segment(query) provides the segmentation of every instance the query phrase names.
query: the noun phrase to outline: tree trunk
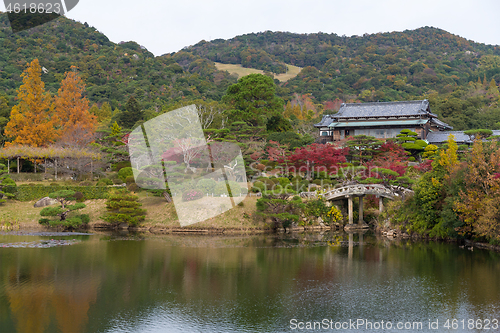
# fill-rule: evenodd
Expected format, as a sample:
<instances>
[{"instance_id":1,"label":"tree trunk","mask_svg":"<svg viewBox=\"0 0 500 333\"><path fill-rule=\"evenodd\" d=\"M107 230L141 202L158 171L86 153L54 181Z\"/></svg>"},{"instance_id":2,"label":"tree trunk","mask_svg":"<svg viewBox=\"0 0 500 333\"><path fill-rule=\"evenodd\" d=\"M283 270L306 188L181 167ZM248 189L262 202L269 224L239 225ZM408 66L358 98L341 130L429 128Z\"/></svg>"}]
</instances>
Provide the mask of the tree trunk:
<instances>
[{"instance_id":1,"label":"tree trunk","mask_svg":"<svg viewBox=\"0 0 500 333\"><path fill-rule=\"evenodd\" d=\"M20 160L18 156L17 159L17 174L21 173L20 172L20 168L19 163L20 165Z\"/></svg>"},{"instance_id":2,"label":"tree trunk","mask_svg":"<svg viewBox=\"0 0 500 333\"><path fill-rule=\"evenodd\" d=\"M164 190L163 195L165 199L166 199L168 203L171 203L172 201L172 199L166 190L165 192Z\"/></svg>"}]
</instances>

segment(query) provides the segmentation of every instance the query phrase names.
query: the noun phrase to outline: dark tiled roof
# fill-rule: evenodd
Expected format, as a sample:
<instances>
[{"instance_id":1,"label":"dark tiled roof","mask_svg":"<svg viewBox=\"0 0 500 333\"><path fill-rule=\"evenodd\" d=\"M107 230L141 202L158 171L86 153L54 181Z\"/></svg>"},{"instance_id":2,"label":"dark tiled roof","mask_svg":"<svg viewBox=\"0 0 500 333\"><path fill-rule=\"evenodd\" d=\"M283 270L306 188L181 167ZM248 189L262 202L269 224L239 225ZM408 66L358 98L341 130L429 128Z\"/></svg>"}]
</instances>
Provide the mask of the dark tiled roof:
<instances>
[{"instance_id":1,"label":"dark tiled roof","mask_svg":"<svg viewBox=\"0 0 500 333\"><path fill-rule=\"evenodd\" d=\"M433 123L439 128L447 129L448 130L453 129L453 127L435 118L431 118L431 122Z\"/></svg>"},{"instance_id":2,"label":"dark tiled roof","mask_svg":"<svg viewBox=\"0 0 500 333\"><path fill-rule=\"evenodd\" d=\"M469 136L465 134L464 135L464 131L439 131L437 132L430 132L427 136L426 140L431 144L440 144L446 142L447 139L450 134L453 134L455 138L454 140L459 144L468 144L472 143ZM492 135L500 135L500 130L494 130Z\"/></svg>"},{"instance_id":3,"label":"dark tiled roof","mask_svg":"<svg viewBox=\"0 0 500 333\"><path fill-rule=\"evenodd\" d=\"M319 123L313 125L316 127L327 127L333 122L333 118L332 120L331 115L324 115L322 119Z\"/></svg>"},{"instance_id":4,"label":"dark tiled roof","mask_svg":"<svg viewBox=\"0 0 500 333\"><path fill-rule=\"evenodd\" d=\"M342 104L342 105L338 113L333 116L336 118L368 117L406 116L430 115L429 103L427 100L419 100L415 101L382 102L372 103L354 103Z\"/></svg>"}]
</instances>

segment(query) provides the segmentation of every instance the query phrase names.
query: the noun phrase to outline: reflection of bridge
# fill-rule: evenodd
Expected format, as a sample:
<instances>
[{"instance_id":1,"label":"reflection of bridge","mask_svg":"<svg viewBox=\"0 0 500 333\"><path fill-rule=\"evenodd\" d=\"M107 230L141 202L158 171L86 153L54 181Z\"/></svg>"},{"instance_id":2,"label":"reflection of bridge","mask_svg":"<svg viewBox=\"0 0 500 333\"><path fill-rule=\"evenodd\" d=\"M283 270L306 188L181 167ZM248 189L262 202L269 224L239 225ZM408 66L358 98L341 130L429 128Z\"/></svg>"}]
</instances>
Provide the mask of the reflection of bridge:
<instances>
[{"instance_id":1,"label":"reflection of bridge","mask_svg":"<svg viewBox=\"0 0 500 333\"><path fill-rule=\"evenodd\" d=\"M366 195L376 195L379 199L379 211L382 212L383 208L383 198L387 198L392 200L399 194L395 193L397 189L405 194L408 193L412 193L414 192L408 189L389 187L377 184L358 184L354 185L350 185L330 190L320 195L327 200L348 199L349 224L353 224L353 197L359 197L359 217L358 224L359 226L363 225L363 197ZM300 196L317 196L316 192L302 192Z\"/></svg>"}]
</instances>

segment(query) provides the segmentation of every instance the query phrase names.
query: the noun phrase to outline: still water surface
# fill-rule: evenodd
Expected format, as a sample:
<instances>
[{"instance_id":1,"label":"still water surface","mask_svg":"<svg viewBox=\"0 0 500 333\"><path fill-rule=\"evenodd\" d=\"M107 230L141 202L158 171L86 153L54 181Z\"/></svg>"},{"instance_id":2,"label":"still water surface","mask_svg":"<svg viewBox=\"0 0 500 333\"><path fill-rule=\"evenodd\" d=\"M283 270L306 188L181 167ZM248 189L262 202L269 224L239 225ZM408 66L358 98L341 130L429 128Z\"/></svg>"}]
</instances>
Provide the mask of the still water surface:
<instances>
[{"instance_id":1,"label":"still water surface","mask_svg":"<svg viewBox=\"0 0 500 333\"><path fill-rule=\"evenodd\" d=\"M483 332L476 320L471 327L468 319L491 320L489 332L500 331L492 319L500 320L500 255L489 251L460 249L456 244L412 242L389 242L369 235L325 233L288 236L248 236L244 237L107 235L0 235L0 332L290 332L307 331L396 332L398 323L411 329L405 332ZM444 328L447 319L458 319L456 330ZM308 322L323 322L316 330L306 330ZM359 323L358 318L366 323L355 327L346 324L350 321ZM429 328L429 322L439 325L437 330ZM393 326L388 330L388 320Z\"/></svg>"}]
</instances>

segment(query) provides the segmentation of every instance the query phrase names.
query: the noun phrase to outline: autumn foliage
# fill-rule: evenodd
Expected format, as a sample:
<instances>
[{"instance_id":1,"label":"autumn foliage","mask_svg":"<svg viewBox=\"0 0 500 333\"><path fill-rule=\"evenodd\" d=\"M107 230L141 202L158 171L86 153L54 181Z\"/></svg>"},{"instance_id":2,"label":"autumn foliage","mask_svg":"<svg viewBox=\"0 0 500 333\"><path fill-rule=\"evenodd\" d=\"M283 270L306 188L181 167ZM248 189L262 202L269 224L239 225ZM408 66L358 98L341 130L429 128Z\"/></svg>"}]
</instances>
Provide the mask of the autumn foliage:
<instances>
[{"instance_id":1,"label":"autumn foliage","mask_svg":"<svg viewBox=\"0 0 500 333\"><path fill-rule=\"evenodd\" d=\"M61 82L61 86L55 99L55 110L60 126L58 130L58 136L67 141L70 139L77 145L84 145L91 140L97 124L97 117L89 112L89 102L83 95L85 91L85 85L78 75L74 66L71 71L66 73L65 79Z\"/></svg>"},{"instance_id":2,"label":"autumn foliage","mask_svg":"<svg viewBox=\"0 0 500 333\"><path fill-rule=\"evenodd\" d=\"M55 99L45 90L45 85L41 78L41 67L37 59L34 59L22 74L23 83L18 90L18 104L12 108L10 120L5 129L5 134L14 139L9 143L37 147L43 147L62 139L67 146L69 141L72 145L82 146L89 142L93 135L97 121L95 116L90 114L88 101L84 96L85 86L73 67L71 72L67 72L65 79L61 82L61 86Z\"/></svg>"},{"instance_id":3,"label":"autumn foliage","mask_svg":"<svg viewBox=\"0 0 500 333\"><path fill-rule=\"evenodd\" d=\"M19 103L12 108L10 120L6 126L5 131L6 136L14 138L11 143L31 146L36 147L45 146L55 141L57 137L57 133L54 129L58 122L57 117L53 111L52 99L49 93L45 92L45 87L44 83L41 79L41 68L37 58L31 62L22 75L23 83L18 90L18 97Z\"/></svg>"}]
</instances>

